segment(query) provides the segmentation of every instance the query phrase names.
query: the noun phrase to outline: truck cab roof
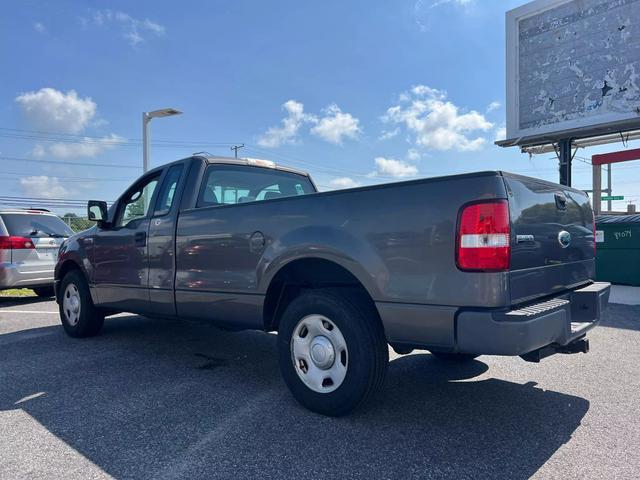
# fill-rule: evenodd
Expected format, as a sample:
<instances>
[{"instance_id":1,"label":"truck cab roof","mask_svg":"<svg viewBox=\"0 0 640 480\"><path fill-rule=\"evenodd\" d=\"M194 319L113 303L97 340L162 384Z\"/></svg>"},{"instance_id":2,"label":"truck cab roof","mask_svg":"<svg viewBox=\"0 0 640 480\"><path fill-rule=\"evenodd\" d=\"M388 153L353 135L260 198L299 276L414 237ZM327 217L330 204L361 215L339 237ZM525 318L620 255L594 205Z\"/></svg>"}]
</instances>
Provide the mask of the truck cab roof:
<instances>
[{"instance_id":1,"label":"truck cab roof","mask_svg":"<svg viewBox=\"0 0 640 480\"><path fill-rule=\"evenodd\" d=\"M246 157L240 158L217 156L201 153L197 153L192 156L202 158L209 164L230 164L268 168L269 168L296 174L308 177L310 177L309 173L305 171L289 167L281 166L270 160Z\"/></svg>"}]
</instances>

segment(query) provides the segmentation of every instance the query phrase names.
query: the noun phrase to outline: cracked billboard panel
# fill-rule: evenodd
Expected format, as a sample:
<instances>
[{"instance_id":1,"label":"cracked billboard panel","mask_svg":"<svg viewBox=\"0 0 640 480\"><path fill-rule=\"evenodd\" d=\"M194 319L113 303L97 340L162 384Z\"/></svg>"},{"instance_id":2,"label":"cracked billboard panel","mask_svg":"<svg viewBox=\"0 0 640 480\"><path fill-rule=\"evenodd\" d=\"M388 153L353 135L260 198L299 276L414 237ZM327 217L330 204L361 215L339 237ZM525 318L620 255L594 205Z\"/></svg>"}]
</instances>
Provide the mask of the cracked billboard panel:
<instances>
[{"instance_id":1,"label":"cracked billboard panel","mask_svg":"<svg viewBox=\"0 0 640 480\"><path fill-rule=\"evenodd\" d=\"M509 139L542 135L579 128L584 133L597 132L594 126L640 121L640 0L537 0L507 13L507 135Z\"/></svg>"}]
</instances>

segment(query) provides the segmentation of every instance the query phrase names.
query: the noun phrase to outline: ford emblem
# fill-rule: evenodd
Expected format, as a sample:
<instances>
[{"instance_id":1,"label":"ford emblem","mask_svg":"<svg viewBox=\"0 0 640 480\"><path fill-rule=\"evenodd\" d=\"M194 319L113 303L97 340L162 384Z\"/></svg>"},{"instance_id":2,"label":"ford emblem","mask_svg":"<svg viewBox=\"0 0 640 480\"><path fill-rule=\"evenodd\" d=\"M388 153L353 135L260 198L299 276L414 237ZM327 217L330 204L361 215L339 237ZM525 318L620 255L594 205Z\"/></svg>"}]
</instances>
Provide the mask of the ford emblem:
<instances>
[{"instance_id":1,"label":"ford emblem","mask_svg":"<svg viewBox=\"0 0 640 480\"><path fill-rule=\"evenodd\" d=\"M562 248L566 248L570 246L571 242L571 234L568 232L563 230L559 232L558 237L558 241L560 245Z\"/></svg>"}]
</instances>

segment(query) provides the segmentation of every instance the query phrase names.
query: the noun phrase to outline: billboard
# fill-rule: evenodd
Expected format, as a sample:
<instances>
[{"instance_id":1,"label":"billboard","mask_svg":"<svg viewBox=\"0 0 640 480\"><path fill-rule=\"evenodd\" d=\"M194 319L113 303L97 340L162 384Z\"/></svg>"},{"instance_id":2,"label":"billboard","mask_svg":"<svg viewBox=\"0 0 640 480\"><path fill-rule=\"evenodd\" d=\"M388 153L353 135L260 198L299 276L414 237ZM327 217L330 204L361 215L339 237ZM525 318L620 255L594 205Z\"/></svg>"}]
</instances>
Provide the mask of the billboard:
<instances>
[{"instance_id":1,"label":"billboard","mask_svg":"<svg viewBox=\"0 0 640 480\"><path fill-rule=\"evenodd\" d=\"M566 138L584 138L613 131L640 129L640 0L538 0L507 12L507 138L515 145L533 144L537 141Z\"/></svg>"}]
</instances>

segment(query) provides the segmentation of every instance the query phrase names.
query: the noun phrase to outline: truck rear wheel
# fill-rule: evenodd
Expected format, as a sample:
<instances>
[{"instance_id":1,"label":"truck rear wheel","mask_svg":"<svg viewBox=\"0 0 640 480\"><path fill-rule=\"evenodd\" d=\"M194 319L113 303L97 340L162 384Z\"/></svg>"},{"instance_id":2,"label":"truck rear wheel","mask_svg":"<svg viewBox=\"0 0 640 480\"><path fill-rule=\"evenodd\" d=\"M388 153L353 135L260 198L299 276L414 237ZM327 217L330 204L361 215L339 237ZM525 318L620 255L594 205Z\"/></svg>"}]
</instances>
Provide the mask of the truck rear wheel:
<instances>
[{"instance_id":1,"label":"truck rear wheel","mask_svg":"<svg viewBox=\"0 0 640 480\"><path fill-rule=\"evenodd\" d=\"M63 279L60 286L60 291L59 308L61 321L65 331L69 336L78 338L94 336L100 332L104 322L104 313L98 310L93 304L87 283L81 272L75 270L66 274Z\"/></svg>"},{"instance_id":2,"label":"truck rear wheel","mask_svg":"<svg viewBox=\"0 0 640 480\"><path fill-rule=\"evenodd\" d=\"M284 380L297 401L312 411L329 416L340 416L349 413L373 396L382 386L388 363L388 349L382 326L374 309L356 293L350 295L340 289L305 290L288 305L280 320L278 339L279 364Z\"/></svg>"}]
</instances>

